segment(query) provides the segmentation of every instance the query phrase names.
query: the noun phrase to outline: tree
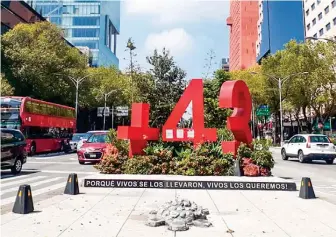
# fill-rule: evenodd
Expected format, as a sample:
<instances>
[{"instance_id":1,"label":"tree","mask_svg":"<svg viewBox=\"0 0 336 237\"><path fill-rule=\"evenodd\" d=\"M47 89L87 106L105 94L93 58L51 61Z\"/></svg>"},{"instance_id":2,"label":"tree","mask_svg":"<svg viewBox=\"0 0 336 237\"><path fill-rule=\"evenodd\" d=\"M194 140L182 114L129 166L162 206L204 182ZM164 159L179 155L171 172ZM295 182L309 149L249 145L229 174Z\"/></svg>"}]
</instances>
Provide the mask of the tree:
<instances>
[{"instance_id":1,"label":"tree","mask_svg":"<svg viewBox=\"0 0 336 237\"><path fill-rule=\"evenodd\" d=\"M67 44L62 36L61 31L54 25L48 22L41 22L32 24L17 24L14 29L1 36L1 43L2 63L1 68L9 83L14 89L14 94L20 96L29 96L57 103L72 105L75 91L72 84L66 77L76 72L84 70L87 66L87 60L85 56L81 55L78 49L71 47Z\"/></svg>"},{"instance_id":2,"label":"tree","mask_svg":"<svg viewBox=\"0 0 336 237\"><path fill-rule=\"evenodd\" d=\"M204 80L204 110L205 122L205 126L208 127L220 128L225 126L227 117L230 115L231 111L228 109L223 109L219 108L219 95L222 84L226 81L230 80L230 74L219 68L214 74L214 78L210 79Z\"/></svg>"},{"instance_id":3,"label":"tree","mask_svg":"<svg viewBox=\"0 0 336 237\"><path fill-rule=\"evenodd\" d=\"M10 96L14 94L14 88L10 85L8 81L4 76L5 75L1 74L1 96Z\"/></svg>"},{"instance_id":4,"label":"tree","mask_svg":"<svg viewBox=\"0 0 336 237\"><path fill-rule=\"evenodd\" d=\"M213 66L216 65L215 58L216 60L216 56L213 50L211 48L210 50L207 54L207 58L205 60L206 62L204 66L205 72L203 77L204 79L208 79L209 75L211 75L213 72Z\"/></svg>"},{"instance_id":5,"label":"tree","mask_svg":"<svg viewBox=\"0 0 336 237\"><path fill-rule=\"evenodd\" d=\"M152 126L158 127L162 127L165 122L169 116L176 103L177 103L185 88L186 84L185 78L186 74L184 70L177 66L172 55L171 57L169 51L163 48L160 54L155 48L153 55L147 57L147 62L152 66L148 72L154 84L153 92L151 94L149 98L151 109L151 116Z\"/></svg>"},{"instance_id":6,"label":"tree","mask_svg":"<svg viewBox=\"0 0 336 237\"><path fill-rule=\"evenodd\" d=\"M335 90L336 81L334 68L335 66L335 46L330 43L319 42L315 43L309 42L301 44L291 40L285 47L285 49L278 52L262 61L262 71L266 74L271 74L278 78L285 78L289 75L295 75L283 83L283 101L291 105L294 109L296 115L296 119L300 122L298 116L301 110L304 116L304 120L308 125L308 129L311 133L311 125L308 116L307 111L313 109L316 115L317 120L324 123L335 110L336 95ZM276 88L276 82L269 80L269 84ZM278 91L274 91L274 97L279 97ZM307 72L307 75L300 74L298 73Z\"/></svg>"}]
</instances>

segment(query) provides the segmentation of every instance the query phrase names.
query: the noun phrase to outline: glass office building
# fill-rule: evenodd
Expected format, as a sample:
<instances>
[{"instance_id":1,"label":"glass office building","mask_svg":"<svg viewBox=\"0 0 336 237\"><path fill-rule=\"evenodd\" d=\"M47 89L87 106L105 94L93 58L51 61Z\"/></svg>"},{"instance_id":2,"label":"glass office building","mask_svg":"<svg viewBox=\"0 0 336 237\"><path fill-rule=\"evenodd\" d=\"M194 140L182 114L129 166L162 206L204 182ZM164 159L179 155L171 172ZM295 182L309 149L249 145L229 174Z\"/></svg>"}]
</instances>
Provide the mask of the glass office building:
<instances>
[{"instance_id":1,"label":"glass office building","mask_svg":"<svg viewBox=\"0 0 336 237\"><path fill-rule=\"evenodd\" d=\"M119 66L119 60L116 55L117 37L120 31L120 1L92 0L34 0L30 1L26 1L38 12L48 20L53 23L56 24L63 30L64 36L68 41L79 48L86 47L90 49L90 54L92 57L92 66L108 66L112 65Z\"/></svg>"}]
</instances>

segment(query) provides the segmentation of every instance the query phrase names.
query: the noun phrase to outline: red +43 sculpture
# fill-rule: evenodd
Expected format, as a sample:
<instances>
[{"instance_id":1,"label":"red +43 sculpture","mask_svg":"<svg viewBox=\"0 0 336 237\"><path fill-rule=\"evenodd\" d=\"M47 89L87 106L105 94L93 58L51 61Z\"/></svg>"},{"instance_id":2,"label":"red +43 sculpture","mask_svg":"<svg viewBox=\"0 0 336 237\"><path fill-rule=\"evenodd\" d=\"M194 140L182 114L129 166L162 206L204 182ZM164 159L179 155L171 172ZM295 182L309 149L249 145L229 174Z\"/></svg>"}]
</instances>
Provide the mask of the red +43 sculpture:
<instances>
[{"instance_id":1,"label":"red +43 sculpture","mask_svg":"<svg viewBox=\"0 0 336 237\"><path fill-rule=\"evenodd\" d=\"M203 79L193 79L185 90L163 127L162 131L163 141L191 141L196 145L200 144L206 141L217 141L216 128L204 128L204 110L203 83ZM224 153L230 152L235 154L240 143L242 142L250 145L252 141L252 135L249 127L249 123L252 105L251 98L248 88L244 81L230 81L224 82L221 88L219 98L219 104L220 108L229 108L233 109L233 113L227 120L227 128L232 131L235 141L223 142L222 147ZM139 154L143 154L143 150L146 146L148 140L159 140L159 128L151 128L148 126L149 120L149 104L145 103L132 103L131 126L118 126L118 139L128 139L130 142L129 157ZM177 128L177 125L191 101L192 105L193 128Z\"/></svg>"}]
</instances>

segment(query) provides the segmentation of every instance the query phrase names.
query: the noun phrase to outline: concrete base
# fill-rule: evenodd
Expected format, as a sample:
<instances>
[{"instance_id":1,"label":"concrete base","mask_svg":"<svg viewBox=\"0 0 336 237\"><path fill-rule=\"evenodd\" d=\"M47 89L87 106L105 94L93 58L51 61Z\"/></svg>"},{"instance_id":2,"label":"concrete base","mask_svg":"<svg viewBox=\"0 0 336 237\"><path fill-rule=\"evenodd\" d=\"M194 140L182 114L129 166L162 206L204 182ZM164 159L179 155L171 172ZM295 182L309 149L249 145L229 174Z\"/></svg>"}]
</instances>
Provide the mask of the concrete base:
<instances>
[{"instance_id":1,"label":"concrete base","mask_svg":"<svg viewBox=\"0 0 336 237\"><path fill-rule=\"evenodd\" d=\"M209 236L213 237L234 236L242 237L253 236L271 236L316 237L321 236L330 237L336 236L336 223L335 218L336 206L332 204L319 199L303 200L298 197L299 191L286 192L281 191L194 190L136 189L88 188L80 187L82 194L74 196L60 195L35 204L35 212L25 215L10 213L1 216L1 233L3 237L46 237L60 236L65 237L103 237L110 236L127 237L131 236L144 237L172 236L185 237ZM207 217L213 226L206 228L191 226L189 230L175 233L164 227L150 227L145 225L150 211L159 207L167 201L173 200L177 197L188 199L208 209L211 214ZM102 178L172 179L198 180L258 181L287 182L283 179L268 177L249 178L245 177L197 177L165 176L95 175L89 178Z\"/></svg>"}]
</instances>

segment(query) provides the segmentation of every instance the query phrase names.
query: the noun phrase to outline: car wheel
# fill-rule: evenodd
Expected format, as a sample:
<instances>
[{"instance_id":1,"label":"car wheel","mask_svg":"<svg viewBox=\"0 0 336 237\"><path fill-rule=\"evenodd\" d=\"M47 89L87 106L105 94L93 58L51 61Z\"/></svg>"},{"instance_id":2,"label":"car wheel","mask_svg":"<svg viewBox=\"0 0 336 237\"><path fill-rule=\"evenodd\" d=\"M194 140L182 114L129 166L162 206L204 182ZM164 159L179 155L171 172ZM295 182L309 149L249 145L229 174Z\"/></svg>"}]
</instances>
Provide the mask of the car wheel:
<instances>
[{"instance_id":1,"label":"car wheel","mask_svg":"<svg viewBox=\"0 0 336 237\"><path fill-rule=\"evenodd\" d=\"M329 164L333 164L334 163L334 159L329 159L331 160L326 160L326 163Z\"/></svg>"},{"instance_id":2,"label":"car wheel","mask_svg":"<svg viewBox=\"0 0 336 237\"><path fill-rule=\"evenodd\" d=\"M79 160L79 164L84 165L85 163L86 162L80 161Z\"/></svg>"},{"instance_id":3,"label":"car wheel","mask_svg":"<svg viewBox=\"0 0 336 237\"><path fill-rule=\"evenodd\" d=\"M305 162L304 155L302 150L301 149L298 153L299 162L302 163L304 163Z\"/></svg>"},{"instance_id":4,"label":"car wheel","mask_svg":"<svg viewBox=\"0 0 336 237\"><path fill-rule=\"evenodd\" d=\"M30 153L29 154L30 156L34 156L36 153L36 147L35 143L33 143L30 148Z\"/></svg>"},{"instance_id":5,"label":"car wheel","mask_svg":"<svg viewBox=\"0 0 336 237\"><path fill-rule=\"evenodd\" d=\"M15 162L13 167L11 169L12 174L19 174L21 172L22 168L22 164L23 164L21 159L19 158L17 158Z\"/></svg>"},{"instance_id":6,"label":"car wheel","mask_svg":"<svg viewBox=\"0 0 336 237\"><path fill-rule=\"evenodd\" d=\"M282 149L281 151L281 155L283 160L288 160L288 155L287 157L285 149Z\"/></svg>"}]
</instances>

